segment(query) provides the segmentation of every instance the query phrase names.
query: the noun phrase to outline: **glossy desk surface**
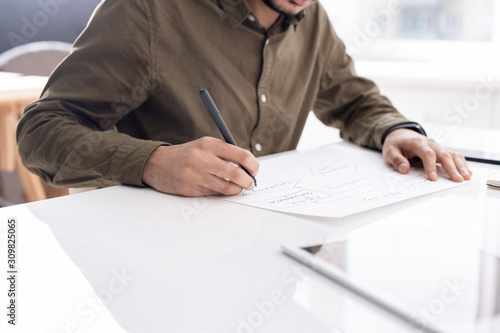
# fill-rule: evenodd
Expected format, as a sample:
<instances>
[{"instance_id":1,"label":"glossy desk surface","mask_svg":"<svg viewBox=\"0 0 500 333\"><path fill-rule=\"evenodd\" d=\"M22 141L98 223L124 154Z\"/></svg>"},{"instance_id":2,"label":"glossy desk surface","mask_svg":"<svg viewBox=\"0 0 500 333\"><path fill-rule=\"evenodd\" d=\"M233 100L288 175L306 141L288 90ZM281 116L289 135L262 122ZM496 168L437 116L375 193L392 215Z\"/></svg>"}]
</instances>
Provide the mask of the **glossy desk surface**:
<instances>
[{"instance_id":1,"label":"glossy desk surface","mask_svg":"<svg viewBox=\"0 0 500 333\"><path fill-rule=\"evenodd\" d=\"M44 201L0 209L0 216L3 226L8 218L15 217L19 220L19 324L16 328L8 327L8 332L142 332L209 333L291 332L342 333L380 332L389 333L416 332L412 327L283 254L280 248L281 243L314 243L351 233L352 237L385 231L427 229L500 256L500 191L488 189L484 179L476 179L460 187L339 219L314 218L278 213L231 203L217 199L184 198L162 194L153 190L120 186ZM5 271L6 246L1 244L1 268ZM0 285L2 298L7 287L4 280ZM500 178L500 168L491 166ZM5 244L5 229L1 229L2 240ZM102 307L97 294L106 306Z\"/></svg>"}]
</instances>

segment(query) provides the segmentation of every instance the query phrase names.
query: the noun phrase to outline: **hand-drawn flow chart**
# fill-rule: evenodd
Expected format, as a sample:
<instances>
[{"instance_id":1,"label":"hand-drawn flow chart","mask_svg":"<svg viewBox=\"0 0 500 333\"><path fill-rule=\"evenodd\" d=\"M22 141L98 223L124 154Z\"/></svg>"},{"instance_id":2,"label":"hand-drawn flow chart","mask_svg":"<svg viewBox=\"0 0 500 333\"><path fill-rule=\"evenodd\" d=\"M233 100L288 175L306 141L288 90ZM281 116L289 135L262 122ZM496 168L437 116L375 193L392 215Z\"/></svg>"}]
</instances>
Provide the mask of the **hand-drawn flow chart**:
<instances>
[{"instance_id":1,"label":"hand-drawn flow chart","mask_svg":"<svg viewBox=\"0 0 500 333\"><path fill-rule=\"evenodd\" d=\"M422 168L412 168L408 174L400 174L384 162L380 154L354 146L332 145L315 150L299 153L292 153L262 161L258 177L258 187L251 191L244 191L242 195L224 198L227 200L244 204L283 212L326 217L340 217L401 201L418 196L454 187L461 184L453 182L440 170L440 180L436 182L429 181ZM494 172L490 169L474 169L475 179Z\"/></svg>"}]
</instances>

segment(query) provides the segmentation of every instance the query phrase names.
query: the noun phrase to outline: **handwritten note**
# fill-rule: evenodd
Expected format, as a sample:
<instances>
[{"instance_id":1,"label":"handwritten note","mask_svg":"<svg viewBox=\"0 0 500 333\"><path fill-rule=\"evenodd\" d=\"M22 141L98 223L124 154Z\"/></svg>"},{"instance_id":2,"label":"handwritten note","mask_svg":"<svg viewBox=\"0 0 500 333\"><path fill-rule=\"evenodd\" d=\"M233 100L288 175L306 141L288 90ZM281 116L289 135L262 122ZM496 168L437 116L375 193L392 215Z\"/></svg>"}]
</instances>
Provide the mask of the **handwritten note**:
<instances>
[{"instance_id":1,"label":"handwritten note","mask_svg":"<svg viewBox=\"0 0 500 333\"><path fill-rule=\"evenodd\" d=\"M296 187L300 180L294 179L290 180L276 181L265 181L259 182L259 187L255 188L251 191L243 191L242 195L246 195L258 193L266 193L276 191L290 190Z\"/></svg>"},{"instance_id":2,"label":"handwritten note","mask_svg":"<svg viewBox=\"0 0 500 333\"><path fill-rule=\"evenodd\" d=\"M412 168L408 174L402 175L385 163L380 153L360 148L353 145L344 143L325 147L307 152L294 152L261 161L260 172L257 177L259 186L251 191L244 191L241 195L223 198L230 201L283 212L326 217L341 217L397 202L462 185L450 180L441 169L438 173L440 180L436 182L429 181L422 168ZM476 167L473 171L475 180L493 173L492 169Z\"/></svg>"}]
</instances>

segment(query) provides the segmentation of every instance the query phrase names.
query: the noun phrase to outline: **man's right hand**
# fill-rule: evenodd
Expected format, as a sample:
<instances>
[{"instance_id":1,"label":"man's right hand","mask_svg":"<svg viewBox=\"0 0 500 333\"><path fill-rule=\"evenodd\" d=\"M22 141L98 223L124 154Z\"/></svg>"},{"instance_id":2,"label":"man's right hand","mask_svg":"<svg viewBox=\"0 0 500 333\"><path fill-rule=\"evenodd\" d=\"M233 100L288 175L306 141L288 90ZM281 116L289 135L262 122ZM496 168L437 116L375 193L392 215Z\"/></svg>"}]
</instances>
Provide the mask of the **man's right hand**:
<instances>
[{"instance_id":1,"label":"man's right hand","mask_svg":"<svg viewBox=\"0 0 500 333\"><path fill-rule=\"evenodd\" d=\"M254 177L257 173L259 168L259 162L250 152L212 137L205 137L184 144L169 146L161 146L155 149L149 157L143 170L142 181L146 184L161 192L186 196L201 196L222 194L227 195L233 195L241 193L243 189L250 190L254 188L254 183L251 177L241 168L230 163L244 166Z\"/></svg>"}]
</instances>

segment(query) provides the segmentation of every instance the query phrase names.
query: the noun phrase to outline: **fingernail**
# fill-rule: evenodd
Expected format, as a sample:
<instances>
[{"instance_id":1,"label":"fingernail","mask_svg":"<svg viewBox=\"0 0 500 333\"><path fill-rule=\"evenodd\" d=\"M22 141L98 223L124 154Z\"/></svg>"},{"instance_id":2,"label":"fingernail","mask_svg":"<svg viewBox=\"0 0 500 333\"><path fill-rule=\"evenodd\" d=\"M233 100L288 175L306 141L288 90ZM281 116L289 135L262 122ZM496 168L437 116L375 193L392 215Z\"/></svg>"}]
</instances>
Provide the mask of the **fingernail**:
<instances>
[{"instance_id":1,"label":"fingernail","mask_svg":"<svg viewBox=\"0 0 500 333\"><path fill-rule=\"evenodd\" d=\"M406 167L406 163L402 162L404 163L401 163L398 167L398 172L403 173L404 171L405 165Z\"/></svg>"},{"instance_id":2,"label":"fingernail","mask_svg":"<svg viewBox=\"0 0 500 333\"><path fill-rule=\"evenodd\" d=\"M433 171L433 172L430 173L430 179L433 180L437 180L438 178L437 173Z\"/></svg>"}]
</instances>

